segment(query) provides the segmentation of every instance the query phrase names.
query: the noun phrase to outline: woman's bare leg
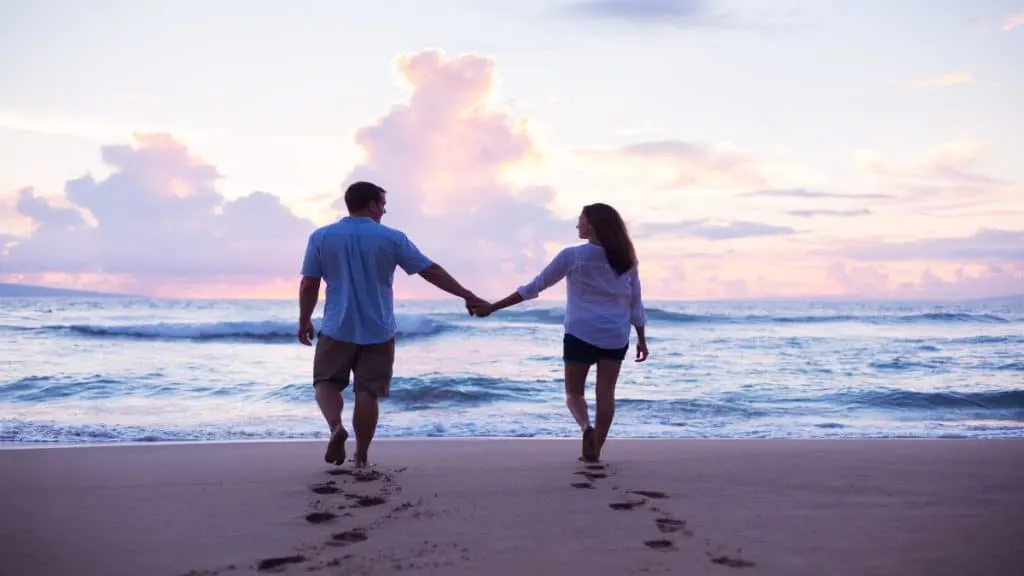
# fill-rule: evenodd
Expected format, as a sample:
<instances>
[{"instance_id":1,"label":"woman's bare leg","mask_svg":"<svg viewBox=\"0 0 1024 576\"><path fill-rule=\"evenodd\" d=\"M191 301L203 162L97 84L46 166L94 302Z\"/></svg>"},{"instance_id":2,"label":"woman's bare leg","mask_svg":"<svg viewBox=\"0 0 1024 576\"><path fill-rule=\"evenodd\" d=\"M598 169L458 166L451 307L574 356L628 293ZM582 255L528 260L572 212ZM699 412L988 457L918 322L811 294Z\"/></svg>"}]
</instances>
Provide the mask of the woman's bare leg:
<instances>
[{"instance_id":1,"label":"woman's bare leg","mask_svg":"<svg viewBox=\"0 0 1024 576\"><path fill-rule=\"evenodd\" d=\"M584 395L585 384L589 371L589 365L566 362L565 367L565 383L566 405L582 431L590 426L588 407Z\"/></svg>"},{"instance_id":2,"label":"woman's bare leg","mask_svg":"<svg viewBox=\"0 0 1024 576\"><path fill-rule=\"evenodd\" d=\"M600 359L597 364L596 406L595 433L596 454L598 458L609 433L614 416L615 408L615 389L621 366L621 361Z\"/></svg>"},{"instance_id":3,"label":"woman's bare leg","mask_svg":"<svg viewBox=\"0 0 1024 576\"><path fill-rule=\"evenodd\" d=\"M594 431L590 423L588 408L584 395L585 384L590 365L565 362L565 381L566 405L583 432L583 437L581 455L584 460L589 461L596 460L596 445Z\"/></svg>"}]
</instances>

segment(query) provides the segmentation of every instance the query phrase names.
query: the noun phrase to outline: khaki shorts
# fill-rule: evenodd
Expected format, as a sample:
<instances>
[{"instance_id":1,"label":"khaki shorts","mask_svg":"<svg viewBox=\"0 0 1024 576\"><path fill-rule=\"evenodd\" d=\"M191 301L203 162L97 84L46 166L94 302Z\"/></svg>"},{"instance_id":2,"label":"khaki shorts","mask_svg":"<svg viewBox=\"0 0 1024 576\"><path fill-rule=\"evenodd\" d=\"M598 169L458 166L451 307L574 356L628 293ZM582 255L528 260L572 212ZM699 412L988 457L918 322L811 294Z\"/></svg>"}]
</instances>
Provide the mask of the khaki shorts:
<instances>
[{"instance_id":1,"label":"khaki shorts","mask_svg":"<svg viewBox=\"0 0 1024 576\"><path fill-rule=\"evenodd\" d=\"M313 373L314 386L325 382L342 390L349 385L350 373L354 375L353 391L358 392L367 392L375 397L389 397L395 354L395 338L379 344L363 345L335 340L321 333L318 337L315 351Z\"/></svg>"}]
</instances>

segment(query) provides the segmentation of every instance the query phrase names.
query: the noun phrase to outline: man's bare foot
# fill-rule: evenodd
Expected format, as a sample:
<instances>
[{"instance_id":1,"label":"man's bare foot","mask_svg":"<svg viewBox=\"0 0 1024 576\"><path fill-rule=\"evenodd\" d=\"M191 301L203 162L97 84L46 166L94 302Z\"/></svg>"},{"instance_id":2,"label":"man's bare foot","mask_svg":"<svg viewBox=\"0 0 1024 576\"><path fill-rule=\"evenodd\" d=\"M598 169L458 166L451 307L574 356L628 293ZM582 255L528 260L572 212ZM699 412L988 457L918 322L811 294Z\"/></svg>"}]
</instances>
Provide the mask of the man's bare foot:
<instances>
[{"instance_id":1,"label":"man's bare foot","mask_svg":"<svg viewBox=\"0 0 1024 576\"><path fill-rule=\"evenodd\" d=\"M324 458L327 463L338 465L342 465L345 461L346 454L345 443L348 437L348 433L343 426L339 426L333 432L328 444Z\"/></svg>"}]
</instances>

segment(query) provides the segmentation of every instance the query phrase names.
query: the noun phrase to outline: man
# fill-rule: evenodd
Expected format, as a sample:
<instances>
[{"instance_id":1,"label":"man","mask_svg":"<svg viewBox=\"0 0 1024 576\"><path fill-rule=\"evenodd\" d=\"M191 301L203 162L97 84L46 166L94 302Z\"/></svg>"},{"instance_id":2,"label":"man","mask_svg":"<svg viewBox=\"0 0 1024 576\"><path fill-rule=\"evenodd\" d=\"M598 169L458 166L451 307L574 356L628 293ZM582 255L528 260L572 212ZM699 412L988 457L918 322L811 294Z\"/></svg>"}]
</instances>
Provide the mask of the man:
<instances>
[{"instance_id":1,"label":"man","mask_svg":"<svg viewBox=\"0 0 1024 576\"><path fill-rule=\"evenodd\" d=\"M309 347L317 336L313 370L316 400L331 431L324 461L340 465L345 461L347 433L341 419L343 405L342 392L349 384L350 371L354 377L355 404L352 423L356 438L355 464L359 468L368 464L368 452L378 421L378 399L389 395L394 363L396 324L394 316L392 283L396 267L401 267L408 275L417 274L440 289L465 300L470 312L484 302L461 285L441 267L423 255L404 233L379 223L386 212L386 191L375 184L360 181L349 186L344 195L349 216L314 231L309 238L301 272L298 340ZM322 277L326 282L324 314L320 333L316 336L311 317L317 302Z\"/></svg>"}]
</instances>

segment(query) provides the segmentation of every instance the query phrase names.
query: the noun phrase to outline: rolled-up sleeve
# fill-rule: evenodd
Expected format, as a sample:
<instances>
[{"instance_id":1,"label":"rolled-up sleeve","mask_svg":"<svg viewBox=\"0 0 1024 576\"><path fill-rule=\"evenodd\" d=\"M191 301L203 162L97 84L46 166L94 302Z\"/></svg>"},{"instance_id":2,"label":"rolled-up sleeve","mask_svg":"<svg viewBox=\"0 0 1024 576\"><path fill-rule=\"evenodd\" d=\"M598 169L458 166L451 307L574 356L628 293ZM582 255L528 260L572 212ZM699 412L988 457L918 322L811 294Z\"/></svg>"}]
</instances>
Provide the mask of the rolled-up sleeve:
<instances>
[{"instance_id":1,"label":"rolled-up sleeve","mask_svg":"<svg viewBox=\"0 0 1024 576\"><path fill-rule=\"evenodd\" d=\"M425 256L411 240L404 234L399 233L396 245L396 263L409 275L418 274L433 264L432 260Z\"/></svg>"},{"instance_id":2,"label":"rolled-up sleeve","mask_svg":"<svg viewBox=\"0 0 1024 576\"><path fill-rule=\"evenodd\" d=\"M561 251L531 282L518 288L517 293L525 300L536 299L541 292L557 283L567 275L571 266L573 254L570 247Z\"/></svg>"},{"instance_id":3,"label":"rolled-up sleeve","mask_svg":"<svg viewBox=\"0 0 1024 576\"><path fill-rule=\"evenodd\" d=\"M319 236L314 233L309 236L305 253L301 269L301 275L305 277L318 278L322 278L322 266L320 257Z\"/></svg>"},{"instance_id":4,"label":"rolled-up sleeve","mask_svg":"<svg viewBox=\"0 0 1024 576\"><path fill-rule=\"evenodd\" d=\"M635 266L631 273L631 288L630 321L634 327L646 326L646 313L642 298L641 284L638 271L638 267Z\"/></svg>"}]
</instances>

